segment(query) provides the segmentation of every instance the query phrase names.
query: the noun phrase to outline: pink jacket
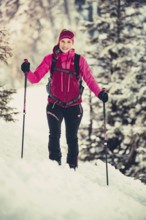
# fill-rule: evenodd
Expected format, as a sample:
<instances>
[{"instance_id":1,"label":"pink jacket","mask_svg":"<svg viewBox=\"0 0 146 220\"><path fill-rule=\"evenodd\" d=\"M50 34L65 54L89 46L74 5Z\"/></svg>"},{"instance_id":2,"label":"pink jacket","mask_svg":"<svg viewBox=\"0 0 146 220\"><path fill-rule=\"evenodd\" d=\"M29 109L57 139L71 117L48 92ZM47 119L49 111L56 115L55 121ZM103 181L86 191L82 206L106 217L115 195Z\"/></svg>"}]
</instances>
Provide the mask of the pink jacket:
<instances>
[{"instance_id":1,"label":"pink jacket","mask_svg":"<svg viewBox=\"0 0 146 220\"><path fill-rule=\"evenodd\" d=\"M97 83L94 78L91 70L87 62L83 56L81 54L80 58L79 67L80 67L79 76L81 76L88 86L91 91L97 96L101 90L101 89ZM51 67L52 61L52 57L53 53L51 54L46 55L40 64L34 72L30 71L27 76L28 80L32 83L38 83L46 74L50 69ZM72 64L72 60L75 52L74 49L72 49L67 53L60 53L58 57L56 58L58 59L57 62L58 67L61 67L65 69L70 69ZM67 81L63 80L67 78L62 76L64 74L60 75L60 81L61 83L59 85L61 84L60 88L60 92L61 92L63 88L67 88L68 92L69 91L70 85L70 78L69 76ZM56 102L53 99L49 98L48 101L52 103ZM81 98L77 103L71 104L73 105L78 104L82 102ZM56 83L58 83L58 80L56 80ZM72 91L72 95L74 92L75 91ZM63 98L62 96L62 101L64 101Z\"/></svg>"}]
</instances>

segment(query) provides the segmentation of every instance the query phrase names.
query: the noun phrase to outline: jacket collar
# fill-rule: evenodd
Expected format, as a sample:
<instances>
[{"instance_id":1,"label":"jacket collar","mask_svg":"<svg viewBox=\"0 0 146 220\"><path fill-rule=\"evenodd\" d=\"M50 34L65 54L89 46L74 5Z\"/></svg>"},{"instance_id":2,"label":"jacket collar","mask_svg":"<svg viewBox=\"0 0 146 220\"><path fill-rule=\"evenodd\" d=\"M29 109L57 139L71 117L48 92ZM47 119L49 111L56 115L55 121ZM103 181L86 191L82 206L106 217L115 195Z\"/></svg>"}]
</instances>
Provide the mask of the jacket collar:
<instances>
[{"instance_id":1,"label":"jacket collar","mask_svg":"<svg viewBox=\"0 0 146 220\"><path fill-rule=\"evenodd\" d=\"M57 46L54 46L53 50L53 54L55 59L59 59L59 58L63 61L67 59L68 59L68 60L73 58L74 56L75 50L74 49L70 49L67 53L62 53L62 52L59 47L59 45L55 45Z\"/></svg>"}]
</instances>

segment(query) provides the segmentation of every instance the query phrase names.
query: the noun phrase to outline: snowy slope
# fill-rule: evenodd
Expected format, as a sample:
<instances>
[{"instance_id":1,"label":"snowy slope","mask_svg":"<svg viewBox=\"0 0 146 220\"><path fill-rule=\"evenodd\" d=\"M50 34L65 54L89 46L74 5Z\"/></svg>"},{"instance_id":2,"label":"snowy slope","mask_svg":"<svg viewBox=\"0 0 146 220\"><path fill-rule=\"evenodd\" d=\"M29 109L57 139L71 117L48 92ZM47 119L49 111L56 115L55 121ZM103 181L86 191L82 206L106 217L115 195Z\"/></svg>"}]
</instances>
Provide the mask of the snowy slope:
<instances>
[{"instance_id":1,"label":"snowy slope","mask_svg":"<svg viewBox=\"0 0 146 220\"><path fill-rule=\"evenodd\" d=\"M79 167L76 172L68 168L65 162L66 150L66 144L64 134L62 134L63 157L64 157L63 165L59 166L54 162L48 160L47 144L48 140L48 130L45 112L47 98L44 86L35 87L29 88L27 92L27 108L25 134L24 158L20 160L21 150L22 122L23 90L20 90L13 101L13 105L17 106L20 111L17 123L6 123L1 120L0 131L0 139L1 139L0 154L0 220L26 220L30 219L41 220L115 220L146 220L146 186L139 181L126 177L113 167L109 165L109 181L110 185L106 187L105 170L105 165L102 161L97 161L97 165L90 163L83 163L79 162Z\"/></svg>"}]
</instances>

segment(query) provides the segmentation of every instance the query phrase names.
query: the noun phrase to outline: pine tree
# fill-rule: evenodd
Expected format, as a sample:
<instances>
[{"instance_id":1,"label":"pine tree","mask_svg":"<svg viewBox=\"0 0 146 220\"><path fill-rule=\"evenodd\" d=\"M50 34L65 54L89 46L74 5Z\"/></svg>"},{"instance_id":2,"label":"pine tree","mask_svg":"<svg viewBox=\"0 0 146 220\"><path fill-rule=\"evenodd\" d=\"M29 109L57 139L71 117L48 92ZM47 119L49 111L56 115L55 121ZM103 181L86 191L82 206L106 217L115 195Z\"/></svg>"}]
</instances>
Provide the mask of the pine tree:
<instances>
[{"instance_id":1,"label":"pine tree","mask_svg":"<svg viewBox=\"0 0 146 220\"><path fill-rule=\"evenodd\" d=\"M15 109L9 106L10 99L11 101L11 97L15 92L16 94L16 91L11 89L4 89L4 87L0 85L0 118L4 119L6 121L15 121L14 117L17 113L17 112L13 110Z\"/></svg>"},{"instance_id":2,"label":"pine tree","mask_svg":"<svg viewBox=\"0 0 146 220\"><path fill-rule=\"evenodd\" d=\"M109 150L108 161L126 175L141 179L145 183L145 176L146 168L144 162L146 159L146 154L144 146L146 145L146 141L144 129L146 116L144 103L146 99L146 95L145 78L146 74L145 69L145 31L144 26L145 22L144 17L144 8L139 4L133 5L125 4L125 1L121 0L112 0L99 4L97 19L92 22L85 23L85 27L93 33L90 41L92 46L94 45L96 49L95 51L89 51L90 56L91 56L97 60L97 80L101 85L104 84L107 88L109 92L110 98L107 108L108 117L107 121L108 135L108 146ZM102 107L100 103L94 102L94 99L92 103L94 112L89 116L92 118L92 135L86 139L87 148L83 147L83 153L80 157L85 160L105 159L103 143L103 130L102 125L103 117L101 109ZM82 146L86 146L84 142ZM135 20L135 15L138 19Z\"/></svg>"},{"instance_id":3,"label":"pine tree","mask_svg":"<svg viewBox=\"0 0 146 220\"><path fill-rule=\"evenodd\" d=\"M15 120L13 116L17 114L17 113L14 109L9 106L9 103L11 99L11 97L16 91L12 89L5 89L3 85L0 85L0 118L4 119L6 121L15 121ZM8 64L8 58L12 56L12 50L9 44L7 37L7 31L4 29L0 29L0 61L6 63L4 64Z\"/></svg>"}]
</instances>

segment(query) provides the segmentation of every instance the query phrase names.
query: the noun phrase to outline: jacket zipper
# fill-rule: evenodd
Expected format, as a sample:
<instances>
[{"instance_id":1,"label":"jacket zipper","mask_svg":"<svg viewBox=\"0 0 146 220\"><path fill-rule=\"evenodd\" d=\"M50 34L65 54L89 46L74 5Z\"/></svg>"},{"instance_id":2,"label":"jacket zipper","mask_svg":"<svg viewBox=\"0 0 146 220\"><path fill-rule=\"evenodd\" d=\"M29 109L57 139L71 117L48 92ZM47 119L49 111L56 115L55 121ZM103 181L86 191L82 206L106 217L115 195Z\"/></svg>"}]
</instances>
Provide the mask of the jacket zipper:
<instances>
[{"instance_id":1,"label":"jacket zipper","mask_svg":"<svg viewBox=\"0 0 146 220\"><path fill-rule=\"evenodd\" d=\"M63 92L63 72L61 72L61 92Z\"/></svg>"},{"instance_id":2,"label":"jacket zipper","mask_svg":"<svg viewBox=\"0 0 146 220\"><path fill-rule=\"evenodd\" d=\"M68 81L68 88L67 92L69 92L70 88L70 80L71 76L69 74Z\"/></svg>"},{"instance_id":3,"label":"jacket zipper","mask_svg":"<svg viewBox=\"0 0 146 220\"><path fill-rule=\"evenodd\" d=\"M70 91L68 90L69 88L69 76L68 79L67 87L65 82L67 81L66 80L67 74L64 74L65 77L64 82L64 101L66 101L66 96L67 96L66 92ZM68 59L69 54L68 54L65 65L66 70L67 69L67 65Z\"/></svg>"}]
</instances>

